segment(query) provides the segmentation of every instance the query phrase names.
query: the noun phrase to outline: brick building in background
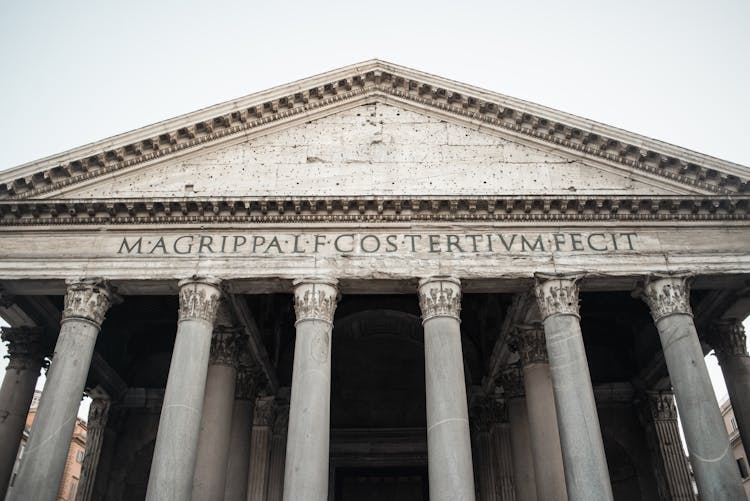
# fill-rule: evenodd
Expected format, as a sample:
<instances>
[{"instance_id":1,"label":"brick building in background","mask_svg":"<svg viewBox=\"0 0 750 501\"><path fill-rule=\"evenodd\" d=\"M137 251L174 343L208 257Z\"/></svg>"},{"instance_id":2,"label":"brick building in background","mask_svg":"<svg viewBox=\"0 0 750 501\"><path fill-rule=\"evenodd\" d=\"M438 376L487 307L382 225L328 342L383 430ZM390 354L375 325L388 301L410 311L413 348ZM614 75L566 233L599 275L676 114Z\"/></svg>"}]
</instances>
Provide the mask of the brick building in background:
<instances>
[{"instance_id":1,"label":"brick building in background","mask_svg":"<svg viewBox=\"0 0 750 501\"><path fill-rule=\"evenodd\" d=\"M87 433L87 422L77 417L73 435L67 457L63 477L61 481L57 496L55 501L73 501L75 498L81 474L81 470L84 457ZM32 403L28 414L21 444L19 449L10 484L9 492L12 490L14 481L19 468L23 459L25 449L31 427L33 423L41 394L41 391L37 390L34 395Z\"/></svg>"},{"instance_id":2,"label":"brick building in background","mask_svg":"<svg viewBox=\"0 0 750 501\"><path fill-rule=\"evenodd\" d=\"M748 464L747 454L741 440L739 429L730 400L728 399L721 404L721 412L728 432L731 445L744 485L745 490L750 500L750 468Z\"/></svg>"}]
</instances>

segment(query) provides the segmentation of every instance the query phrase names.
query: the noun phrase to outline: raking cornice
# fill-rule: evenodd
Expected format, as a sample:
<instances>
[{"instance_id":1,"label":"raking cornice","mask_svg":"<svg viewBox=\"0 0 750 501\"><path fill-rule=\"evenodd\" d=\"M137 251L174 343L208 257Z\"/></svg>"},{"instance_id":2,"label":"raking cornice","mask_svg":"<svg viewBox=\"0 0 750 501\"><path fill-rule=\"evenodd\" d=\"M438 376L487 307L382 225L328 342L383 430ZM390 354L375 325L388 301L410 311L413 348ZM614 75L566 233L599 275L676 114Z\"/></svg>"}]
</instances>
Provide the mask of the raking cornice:
<instances>
[{"instance_id":1,"label":"raking cornice","mask_svg":"<svg viewBox=\"0 0 750 501\"><path fill-rule=\"evenodd\" d=\"M493 130L615 163L707 193L728 194L750 191L750 168L721 160L538 105L381 61L374 60L336 70L168 120L57 155L19 166L0 174L0 200L33 198L111 173L170 156L297 119L352 101L358 101L371 96L412 103L425 109Z\"/></svg>"}]
</instances>

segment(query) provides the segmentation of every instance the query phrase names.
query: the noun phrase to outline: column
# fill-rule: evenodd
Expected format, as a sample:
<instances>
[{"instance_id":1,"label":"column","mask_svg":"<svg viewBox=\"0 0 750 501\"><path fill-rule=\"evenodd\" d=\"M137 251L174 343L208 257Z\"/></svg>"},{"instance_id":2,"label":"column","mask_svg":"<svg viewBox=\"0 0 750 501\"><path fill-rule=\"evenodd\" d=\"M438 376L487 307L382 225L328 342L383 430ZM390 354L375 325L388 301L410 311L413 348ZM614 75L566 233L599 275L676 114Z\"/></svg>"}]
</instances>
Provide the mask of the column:
<instances>
[{"instance_id":1,"label":"column","mask_svg":"<svg viewBox=\"0 0 750 501\"><path fill-rule=\"evenodd\" d=\"M96 280L76 280L69 282L65 298L60 330L50 368L22 463L13 488L7 498L12 501L55 499L64 469L80 403L100 326L113 299L107 284Z\"/></svg>"},{"instance_id":2,"label":"column","mask_svg":"<svg viewBox=\"0 0 750 501\"><path fill-rule=\"evenodd\" d=\"M146 497L147 501L183 501L191 499L193 477L196 461L199 435L214 320L221 295L218 280L210 278L193 278L179 281L179 299L180 305L177 331L160 418Z\"/></svg>"},{"instance_id":3,"label":"column","mask_svg":"<svg viewBox=\"0 0 750 501\"><path fill-rule=\"evenodd\" d=\"M658 331L675 396L696 481L701 498L714 501L744 499L744 489L709 377L701 347L694 324L689 301L689 284L686 276L654 276L647 279L641 292L642 299L648 304Z\"/></svg>"},{"instance_id":4,"label":"column","mask_svg":"<svg viewBox=\"0 0 750 501\"><path fill-rule=\"evenodd\" d=\"M282 501L284 484L286 457L286 450L289 415L289 407L288 402L276 400L275 403L275 419L272 434L267 484L267 501Z\"/></svg>"},{"instance_id":5,"label":"column","mask_svg":"<svg viewBox=\"0 0 750 501\"><path fill-rule=\"evenodd\" d=\"M194 501L221 501L224 496L231 433L237 371L237 355L241 348L241 335L236 327L231 325L215 325L212 335L198 443L197 454L193 479L192 494ZM231 323L231 317L226 313L219 316ZM220 311L226 306L220 305Z\"/></svg>"},{"instance_id":6,"label":"column","mask_svg":"<svg viewBox=\"0 0 750 501\"><path fill-rule=\"evenodd\" d=\"M81 474L76 495L76 501L90 501L92 498L95 480L104 436L104 432L107 422L111 401L109 397L104 394L93 399L90 405L87 424L85 452L84 460L81 469Z\"/></svg>"},{"instance_id":7,"label":"column","mask_svg":"<svg viewBox=\"0 0 750 501\"><path fill-rule=\"evenodd\" d=\"M294 281L294 304L296 316L296 332L293 368L283 497L284 501L326 501L328 494L329 448L330 422L330 387L332 323L338 296L337 281L330 279L313 278Z\"/></svg>"},{"instance_id":8,"label":"column","mask_svg":"<svg viewBox=\"0 0 750 501\"><path fill-rule=\"evenodd\" d=\"M677 413L674 403L674 394L670 391L657 391L646 393L639 406L639 416L644 426L653 463L660 499L667 501L695 501L688 463L682 445L677 418Z\"/></svg>"},{"instance_id":9,"label":"column","mask_svg":"<svg viewBox=\"0 0 750 501\"><path fill-rule=\"evenodd\" d=\"M514 341L521 360L529 427L534 470L545 474L536 476L537 498L543 500L567 500L565 477L550 367L546 347L544 329L540 322L530 325L517 326Z\"/></svg>"},{"instance_id":10,"label":"column","mask_svg":"<svg viewBox=\"0 0 750 501\"><path fill-rule=\"evenodd\" d=\"M520 367L516 365L510 365L501 373L500 377L505 396L511 439L511 448L513 460L513 481L516 501L537 501L535 473L530 441L528 417L522 373Z\"/></svg>"},{"instance_id":11,"label":"column","mask_svg":"<svg viewBox=\"0 0 750 501\"><path fill-rule=\"evenodd\" d=\"M568 498L577 501L604 501L613 499L600 427L580 325L577 277L538 275L535 291L543 322L552 381L563 460Z\"/></svg>"},{"instance_id":12,"label":"column","mask_svg":"<svg viewBox=\"0 0 750 501\"><path fill-rule=\"evenodd\" d=\"M466 392L460 326L461 292L459 280L449 277L432 277L419 281L419 300L424 331L426 402L429 490L430 499L434 501L463 500L475 500L475 495Z\"/></svg>"},{"instance_id":13,"label":"column","mask_svg":"<svg viewBox=\"0 0 750 501\"><path fill-rule=\"evenodd\" d=\"M36 384L47 350L44 343L42 329L37 327L23 327L13 328L7 327L2 329L2 341L8 342L8 353L9 361L0 391L0 441L3 445L0 449L0 499L4 499L13 468L25 425L26 419L33 396Z\"/></svg>"},{"instance_id":14,"label":"column","mask_svg":"<svg viewBox=\"0 0 750 501\"><path fill-rule=\"evenodd\" d=\"M249 468L247 475L247 501L265 501L267 488L269 467L271 452L271 442L273 430L274 406L274 397L263 397L256 400L252 429Z\"/></svg>"},{"instance_id":15,"label":"column","mask_svg":"<svg viewBox=\"0 0 750 501\"><path fill-rule=\"evenodd\" d=\"M472 429L472 436L478 471L478 489L480 501L496 501L495 471L493 467L492 450L492 446L490 434L490 427L495 418L491 414L492 410L489 406L489 403L485 399L480 406L474 409L471 421Z\"/></svg>"},{"instance_id":16,"label":"column","mask_svg":"<svg viewBox=\"0 0 750 501\"><path fill-rule=\"evenodd\" d=\"M506 418L499 419L491 425L490 431L493 465L493 469L495 473L495 479L496 499L499 501L516 501L513 478L514 472L510 427Z\"/></svg>"},{"instance_id":17,"label":"column","mask_svg":"<svg viewBox=\"0 0 750 501\"><path fill-rule=\"evenodd\" d=\"M728 320L714 323L711 328L710 339L712 343L724 376L729 396L745 450L750 452L750 359L747 349L745 330L740 320Z\"/></svg>"},{"instance_id":18,"label":"column","mask_svg":"<svg viewBox=\"0 0 750 501\"><path fill-rule=\"evenodd\" d=\"M241 358L241 362L238 368L234 402L231 423L231 436L229 446L229 454L226 472L226 480L223 500L228 501L248 501L248 474L251 456L253 452L251 438L254 418L254 414L258 411L255 404L255 399L257 394L260 376L250 358L249 353Z\"/></svg>"}]
</instances>

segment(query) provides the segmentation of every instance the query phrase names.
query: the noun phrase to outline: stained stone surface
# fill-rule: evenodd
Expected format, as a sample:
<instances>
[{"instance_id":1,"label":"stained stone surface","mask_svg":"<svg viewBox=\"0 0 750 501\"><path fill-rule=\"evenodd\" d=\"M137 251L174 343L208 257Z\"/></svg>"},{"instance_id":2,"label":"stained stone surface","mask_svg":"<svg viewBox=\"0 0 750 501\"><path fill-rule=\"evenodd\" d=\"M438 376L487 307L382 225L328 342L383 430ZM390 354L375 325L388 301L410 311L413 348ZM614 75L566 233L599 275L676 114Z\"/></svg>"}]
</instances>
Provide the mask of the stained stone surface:
<instances>
[{"instance_id":1,"label":"stained stone surface","mask_svg":"<svg viewBox=\"0 0 750 501\"><path fill-rule=\"evenodd\" d=\"M348 110L284 130L209 152L201 151L178 161L156 165L67 192L66 198L91 197L156 197L352 195L381 194L423 195L518 194L663 194L676 193L635 179L621 167L608 171L555 151L547 151L390 105L373 103Z\"/></svg>"}]
</instances>

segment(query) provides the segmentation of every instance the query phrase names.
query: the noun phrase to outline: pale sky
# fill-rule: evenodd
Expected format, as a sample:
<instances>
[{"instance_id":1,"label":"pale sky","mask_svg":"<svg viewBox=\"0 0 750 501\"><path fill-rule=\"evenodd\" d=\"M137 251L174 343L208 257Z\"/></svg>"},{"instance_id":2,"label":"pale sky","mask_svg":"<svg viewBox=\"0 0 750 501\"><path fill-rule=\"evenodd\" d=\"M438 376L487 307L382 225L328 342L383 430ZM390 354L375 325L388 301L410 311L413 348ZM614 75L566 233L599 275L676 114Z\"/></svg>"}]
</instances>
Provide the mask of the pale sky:
<instances>
[{"instance_id":1,"label":"pale sky","mask_svg":"<svg viewBox=\"0 0 750 501\"><path fill-rule=\"evenodd\" d=\"M750 111L750 2L744 0L587 1L569 2L535 1L441 2L399 1L257 2L203 1L53 2L29 1L0 3L0 170L270 87L375 57L565 111L727 160L750 166L746 119Z\"/></svg>"}]
</instances>

